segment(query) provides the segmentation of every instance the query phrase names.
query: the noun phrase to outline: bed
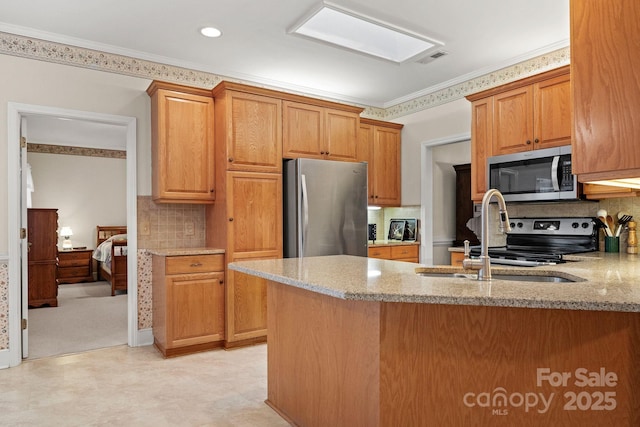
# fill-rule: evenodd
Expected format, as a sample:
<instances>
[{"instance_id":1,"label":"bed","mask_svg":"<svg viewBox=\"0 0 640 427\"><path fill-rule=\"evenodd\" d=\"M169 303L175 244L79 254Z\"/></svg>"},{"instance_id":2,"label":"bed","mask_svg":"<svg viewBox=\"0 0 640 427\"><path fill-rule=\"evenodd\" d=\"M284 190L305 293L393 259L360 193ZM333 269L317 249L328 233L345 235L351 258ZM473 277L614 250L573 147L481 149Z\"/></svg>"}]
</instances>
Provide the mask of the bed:
<instances>
[{"instance_id":1,"label":"bed","mask_svg":"<svg viewBox=\"0 0 640 427\"><path fill-rule=\"evenodd\" d=\"M110 283L111 287L111 295L114 296L118 290L127 291L127 226L97 226L97 244L92 257L98 261L98 280L104 280Z\"/></svg>"}]
</instances>

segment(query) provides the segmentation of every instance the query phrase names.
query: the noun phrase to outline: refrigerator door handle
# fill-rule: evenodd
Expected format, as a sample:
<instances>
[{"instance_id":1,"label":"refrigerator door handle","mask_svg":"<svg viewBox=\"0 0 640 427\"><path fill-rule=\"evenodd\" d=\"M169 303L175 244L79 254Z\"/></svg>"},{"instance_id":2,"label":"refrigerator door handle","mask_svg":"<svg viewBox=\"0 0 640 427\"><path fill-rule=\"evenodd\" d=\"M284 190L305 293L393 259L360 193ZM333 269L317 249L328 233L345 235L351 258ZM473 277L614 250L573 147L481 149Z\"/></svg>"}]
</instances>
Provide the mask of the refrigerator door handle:
<instances>
[{"instance_id":1,"label":"refrigerator door handle","mask_svg":"<svg viewBox=\"0 0 640 427\"><path fill-rule=\"evenodd\" d=\"M302 203L302 221L303 227L301 251L299 255L300 257L304 256L305 252L305 238L308 234L309 217L308 216L308 196L306 180L306 176L303 174L301 174L301 181Z\"/></svg>"}]
</instances>

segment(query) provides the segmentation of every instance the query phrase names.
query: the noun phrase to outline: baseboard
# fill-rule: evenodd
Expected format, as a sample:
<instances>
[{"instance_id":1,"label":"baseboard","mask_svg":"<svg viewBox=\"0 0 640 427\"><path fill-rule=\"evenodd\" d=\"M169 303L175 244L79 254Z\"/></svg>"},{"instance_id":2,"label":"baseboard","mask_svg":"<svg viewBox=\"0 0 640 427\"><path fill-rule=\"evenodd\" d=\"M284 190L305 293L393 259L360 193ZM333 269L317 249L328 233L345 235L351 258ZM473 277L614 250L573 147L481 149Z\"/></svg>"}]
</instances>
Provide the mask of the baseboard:
<instances>
[{"instance_id":1,"label":"baseboard","mask_svg":"<svg viewBox=\"0 0 640 427\"><path fill-rule=\"evenodd\" d=\"M154 340L152 328L148 328L146 329L142 329L137 331L137 346L142 346L153 345Z\"/></svg>"},{"instance_id":2,"label":"baseboard","mask_svg":"<svg viewBox=\"0 0 640 427\"><path fill-rule=\"evenodd\" d=\"M5 369L10 367L11 365L10 360L11 362L11 357L10 350L8 349L2 349L4 350L0 350L0 369Z\"/></svg>"}]
</instances>

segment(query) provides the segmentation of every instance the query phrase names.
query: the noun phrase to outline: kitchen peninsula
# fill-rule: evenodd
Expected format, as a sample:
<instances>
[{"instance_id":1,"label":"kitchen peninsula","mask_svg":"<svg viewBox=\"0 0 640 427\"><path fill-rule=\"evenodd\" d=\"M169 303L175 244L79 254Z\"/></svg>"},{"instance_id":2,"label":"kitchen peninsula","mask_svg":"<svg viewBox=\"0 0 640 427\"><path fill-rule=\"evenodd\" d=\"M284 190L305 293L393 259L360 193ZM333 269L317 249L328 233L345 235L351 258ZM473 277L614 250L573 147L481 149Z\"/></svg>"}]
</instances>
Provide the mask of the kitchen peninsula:
<instances>
[{"instance_id":1,"label":"kitchen peninsula","mask_svg":"<svg viewBox=\"0 0 640 427\"><path fill-rule=\"evenodd\" d=\"M638 281L640 265L637 255L595 253L572 258L567 264L523 269L501 268L517 274L553 274L578 281L566 283L498 280L482 282L466 278L425 277L415 274L416 264L386 260L345 256L335 256L238 262L230 264L230 269L268 279L268 404L295 425L309 426L484 425L640 425L640 395L632 391L640 382L640 288ZM451 272L453 267L436 267L432 271Z\"/></svg>"}]
</instances>

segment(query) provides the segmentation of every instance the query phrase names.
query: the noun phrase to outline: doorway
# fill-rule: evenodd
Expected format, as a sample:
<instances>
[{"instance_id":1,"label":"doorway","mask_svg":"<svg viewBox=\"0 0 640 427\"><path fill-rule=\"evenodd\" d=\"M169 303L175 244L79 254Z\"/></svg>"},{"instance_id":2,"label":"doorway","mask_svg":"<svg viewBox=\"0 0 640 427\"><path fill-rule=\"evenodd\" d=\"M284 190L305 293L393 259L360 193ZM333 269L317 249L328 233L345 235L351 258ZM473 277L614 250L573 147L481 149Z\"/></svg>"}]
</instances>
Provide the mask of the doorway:
<instances>
[{"instance_id":1,"label":"doorway","mask_svg":"<svg viewBox=\"0 0 640 427\"><path fill-rule=\"evenodd\" d=\"M450 228L442 221L450 221L455 231L455 216L446 213L446 209L451 210L451 206L445 207L442 202L443 198L443 187L434 185L434 180L436 176L435 163L438 159L434 155L434 149L447 145L455 144L461 148L455 163L465 163L469 161L471 156L469 147L471 137L469 133L466 133L427 141L421 144L421 156L422 160L421 171L421 196L422 216L421 220L422 230L421 263L432 265L436 262L442 265L444 258L443 251L449 251L443 245L448 245L448 240L438 241L434 240L436 226L439 230ZM451 242L456 238L452 237ZM443 236L438 236L440 240Z\"/></svg>"},{"instance_id":2,"label":"doorway","mask_svg":"<svg viewBox=\"0 0 640 427\"><path fill-rule=\"evenodd\" d=\"M15 181L10 179L9 192L9 314L10 366L16 366L28 352L28 296L27 280L22 280L26 275L26 239L20 239L20 228L24 226L26 215L26 193L21 176L26 157L26 146L21 143L21 133L26 132L28 138L28 117L39 117L74 120L87 124L92 123L120 127L124 130L126 151L126 220L128 227L128 249L131 254L137 254L136 169L136 118L32 105L9 103L8 107L9 175L15 177ZM127 275L130 284L127 295L127 341L130 346L138 345L137 328L137 256L128 256ZM26 319L27 328L22 332L23 319Z\"/></svg>"}]
</instances>

